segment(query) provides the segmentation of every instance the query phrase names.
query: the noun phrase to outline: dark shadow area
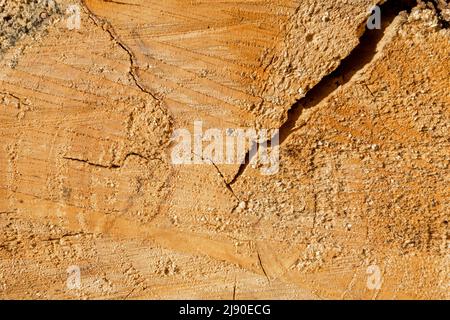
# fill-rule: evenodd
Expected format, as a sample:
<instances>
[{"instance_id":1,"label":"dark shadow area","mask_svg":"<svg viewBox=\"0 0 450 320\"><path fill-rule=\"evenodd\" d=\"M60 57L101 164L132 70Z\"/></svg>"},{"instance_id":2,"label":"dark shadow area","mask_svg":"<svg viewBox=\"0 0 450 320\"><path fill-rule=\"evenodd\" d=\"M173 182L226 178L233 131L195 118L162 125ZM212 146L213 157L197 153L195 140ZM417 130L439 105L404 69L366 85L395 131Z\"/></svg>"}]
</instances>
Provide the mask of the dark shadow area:
<instances>
[{"instance_id":1,"label":"dark shadow area","mask_svg":"<svg viewBox=\"0 0 450 320\"><path fill-rule=\"evenodd\" d=\"M332 72L323 78L320 82L307 92L307 94L293 105L288 112L288 117L286 122L281 126L279 131L280 145L288 138L295 129L296 123L304 110L309 109L317 105L335 91L339 87L349 82L356 73L370 63L377 52L376 50L379 43L385 34L386 29L400 12L405 11L410 12L417 3L415 0L390 0L379 6L381 10L381 28L371 30L366 27L365 31L361 37L360 42L348 56L342 60L339 66ZM228 185L233 185L245 170L250 161L248 158L251 151L247 152L245 163L241 165L236 175ZM250 150L254 151L257 146L255 143Z\"/></svg>"}]
</instances>

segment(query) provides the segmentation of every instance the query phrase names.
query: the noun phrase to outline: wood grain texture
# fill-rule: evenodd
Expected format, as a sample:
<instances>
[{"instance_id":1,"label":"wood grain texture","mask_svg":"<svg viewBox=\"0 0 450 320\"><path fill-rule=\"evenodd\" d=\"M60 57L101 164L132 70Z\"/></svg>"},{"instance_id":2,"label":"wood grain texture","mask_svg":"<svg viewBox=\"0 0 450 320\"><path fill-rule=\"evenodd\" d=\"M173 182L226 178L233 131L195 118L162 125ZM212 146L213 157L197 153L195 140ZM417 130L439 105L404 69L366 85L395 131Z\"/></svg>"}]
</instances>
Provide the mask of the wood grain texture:
<instances>
[{"instance_id":1,"label":"wood grain texture","mask_svg":"<svg viewBox=\"0 0 450 320\"><path fill-rule=\"evenodd\" d=\"M449 73L449 31L437 23L435 10L422 5L393 19L379 39L377 52L361 69L334 74L328 91L319 92L325 77L333 72L358 46L370 8L378 1L227 1L135 0L113 1L87 0L80 2L61 0L36 30L24 35L0 57L0 226L0 298L201 299L313 299L448 298L449 257L448 253ZM274 176L263 176L249 165L237 176L241 165L172 165L171 156L173 130L193 127L194 120L202 120L205 128L279 128L291 120L292 124L281 145L280 172ZM367 266L380 266L384 283L379 291L367 288ZM75 291L66 287L67 266L80 266L82 286ZM74 3L80 7L81 29L68 30L66 8ZM294 122L288 113L300 99L301 106Z\"/></svg>"}]
</instances>

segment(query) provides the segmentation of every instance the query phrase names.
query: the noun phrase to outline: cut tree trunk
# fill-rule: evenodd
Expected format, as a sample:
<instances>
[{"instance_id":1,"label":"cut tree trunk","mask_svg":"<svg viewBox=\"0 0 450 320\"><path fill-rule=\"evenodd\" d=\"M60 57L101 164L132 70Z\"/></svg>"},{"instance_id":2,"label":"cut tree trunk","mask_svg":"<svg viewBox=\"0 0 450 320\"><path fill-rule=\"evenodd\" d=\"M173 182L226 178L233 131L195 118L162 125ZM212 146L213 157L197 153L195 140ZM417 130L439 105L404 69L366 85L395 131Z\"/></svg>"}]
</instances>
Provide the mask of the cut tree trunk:
<instances>
[{"instance_id":1,"label":"cut tree trunk","mask_svg":"<svg viewBox=\"0 0 450 320\"><path fill-rule=\"evenodd\" d=\"M409 1L388 1L381 6L381 29L365 29L372 6L384 1L367 0L349 1L216 1L142 0L29 1L20 21L16 10L23 0L0 2L3 20L0 51L0 227L0 298L26 298L275 299L355 299L448 298L449 135L450 77L450 52L446 2L434 7ZM173 164L174 133L184 130L194 133L194 122L201 122L203 131L232 132L241 129L279 130L279 170L272 175L263 175L260 167L246 163L217 163L205 157L202 164ZM75 288L68 283L73 269L79 268L81 283ZM249 141L244 150L248 154L252 145Z\"/></svg>"}]
</instances>

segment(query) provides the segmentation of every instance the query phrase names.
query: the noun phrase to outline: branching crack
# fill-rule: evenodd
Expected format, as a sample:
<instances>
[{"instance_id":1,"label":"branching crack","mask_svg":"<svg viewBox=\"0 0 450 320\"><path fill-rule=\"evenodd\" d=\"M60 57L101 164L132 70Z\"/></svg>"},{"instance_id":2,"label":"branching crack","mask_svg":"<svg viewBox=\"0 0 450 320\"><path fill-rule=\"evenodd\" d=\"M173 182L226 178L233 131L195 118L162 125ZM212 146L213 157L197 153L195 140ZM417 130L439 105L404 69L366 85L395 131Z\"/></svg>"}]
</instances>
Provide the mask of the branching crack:
<instances>
[{"instance_id":1,"label":"branching crack","mask_svg":"<svg viewBox=\"0 0 450 320\"><path fill-rule=\"evenodd\" d=\"M235 199L238 200L238 206L240 202L240 199L239 199L229 183L227 183L227 181L225 177L218 167L211 159L207 158L205 158L195 153L192 153L196 156L200 158L204 161L208 161L214 166L222 180L227 189L228 189ZM234 210L237 206L232 210L233 212Z\"/></svg>"},{"instance_id":2,"label":"branching crack","mask_svg":"<svg viewBox=\"0 0 450 320\"><path fill-rule=\"evenodd\" d=\"M95 25L108 33L112 41L122 48L127 54L129 58L130 67L128 72L136 86L141 91L151 96L154 100L161 101L158 97L145 88L140 82L137 72L138 67L135 61L135 57L133 53L120 39L117 35L114 29L108 21L97 16L89 9L84 0L82 2L88 14L89 18ZM119 4L136 5L134 4L122 3L113 1L107 1Z\"/></svg>"},{"instance_id":3,"label":"branching crack","mask_svg":"<svg viewBox=\"0 0 450 320\"><path fill-rule=\"evenodd\" d=\"M377 52L377 47L380 42L384 38L386 29L389 27L400 12L405 11L410 12L417 2L413 0L401 1L390 0L380 6L383 13L383 19L382 28L372 30L366 29L361 37L359 43L346 58L343 59L338 67L332 72L323 78L320 82L307 92L305 96L294 104L288 111L287 119L279 129L279 143L281 144L294 132L301 128L304 124L296 127L297 121L305 110L313 108L331 95L340 87L347 83L360 71L373 60ZM236 174L229 184L231 186L236 183L239 178L245 171L250 163L249 154L251 154L251 150L247 150L246 160L239 168ZM257 144L253 144L252 148L257 148Z\"/></svg>"},{"instance_id":4,"label":"branching crack","mask_svg":"<svg viewBox=\"0 0 450 320\"><path fill-rule=\"evenodd\" d=\"M112 163L108 165L105 165L93 162L86 159L82 159L74 157L64 156L63 159L88 164L88 165L100 168L111 169L118 169L122 167L129 157L134 156L142 159L146 161L156 160L163 161L159 158L150 158L134 152L131 152L127 154L121 162L121 164L116 164Z\"/></svg>"},{"instance_id":5,"label":"branching crack","mask_svg":"<svg viewBox=\"0 0 450 320\"><path fill-rule=\"evenodd\" d=\"M90 161L85 159L81 159L73 157L64 156L63 159L73 161L87 164L91 166L102 168L115 169L119 167L119 166L112 164L108 165L104 165L96 163Z\"/></svg>"}]
</instances>

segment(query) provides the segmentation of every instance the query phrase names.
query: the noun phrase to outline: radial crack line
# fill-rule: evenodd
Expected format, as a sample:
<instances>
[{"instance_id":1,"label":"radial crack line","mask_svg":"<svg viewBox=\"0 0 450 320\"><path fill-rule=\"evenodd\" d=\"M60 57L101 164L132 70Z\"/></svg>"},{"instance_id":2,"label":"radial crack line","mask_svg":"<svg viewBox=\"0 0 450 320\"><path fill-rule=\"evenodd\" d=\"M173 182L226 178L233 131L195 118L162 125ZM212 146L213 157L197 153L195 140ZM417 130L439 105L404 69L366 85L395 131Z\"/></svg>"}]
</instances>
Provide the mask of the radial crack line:
<instances>
[{"instance_id":1,"label":"radial crack line","mask_svg":"<svg viewBox=\"0 0 450 320\"><path fill-rule=\"evenodd\" d=\"M279 129L279 141L280 145L294 132L298 130L296 123L305 110L313 108L320 104L324 100L333 94L337 89L350 81L359 72L372 62L376 55L378 44L384 40L386 36L385 32L399 14L403 11L409 11L416 5L416 1L412 0L403 2L392 0L383 3L380 7L384 15L383 21L381 29L376 29L370 30L366 28L365 32L361 35L359 43L350 53L346 58L342 59L338 67L329 74L323 77L320 82L307 92L305 96L293 104L288 110L286 120ZM239 178L245 171L250 163L250 161L246 161L239 167L238 171L229 184L230 186L236 183ZM245 159L248 159L251 150L247 150Z\"/></svg>"},{"instance_id":2,"label":"radial crack line","mask_svg":"<svg viewBox=\"0 0 450 320\"><path fill-rule=\"evenodd\" d=\"M95 25L108 33L112 41L122 48L127 54L129 59L130 67L128 72L136 86L143 92L149 95L154 99L160 102L162 100L144 87L140 82L138 75L136 74L137 66L135 61L135 57L131 49L126 46L120 39L111 24L105 19L99 17L92 12L87 5L84 0L82 0L83 5L88 14L88 15L91 20ZM100 25L99 21L103 22L103 26Z\"/></svg>"},{"instance_id":3,"label":"radial crack line","mask_svg":"<svg viewBox=\"0 0 450 320\"><path fill-rule=\"evenodd\" d=\"M221 172L219 168L212 160L213 159L206 158L197 154L194 151L193 153L194 155L200 158L204 161L209 161L215 168L222 180L223 180L224 184L229 191L231 192L235 199L241 202L241 201L237 196L233 189L232 188L229 183L227 183L226 179L222 172ZM234 212L234 209L233 210Z\"/></svg>"}]
</instances>

